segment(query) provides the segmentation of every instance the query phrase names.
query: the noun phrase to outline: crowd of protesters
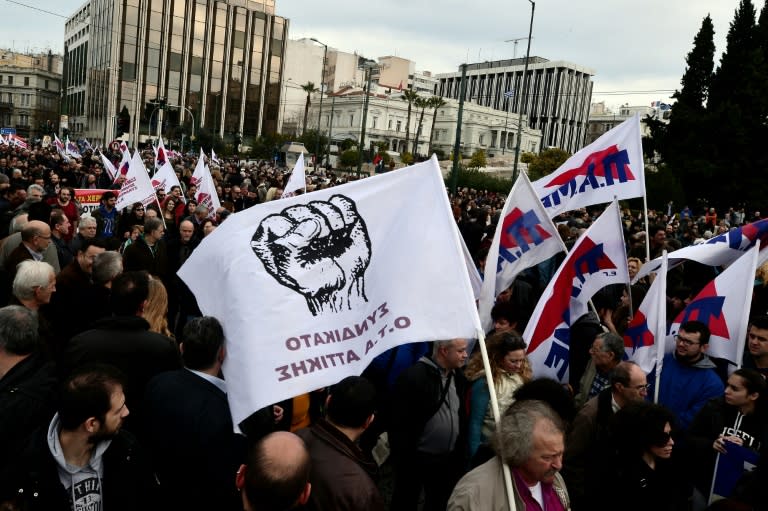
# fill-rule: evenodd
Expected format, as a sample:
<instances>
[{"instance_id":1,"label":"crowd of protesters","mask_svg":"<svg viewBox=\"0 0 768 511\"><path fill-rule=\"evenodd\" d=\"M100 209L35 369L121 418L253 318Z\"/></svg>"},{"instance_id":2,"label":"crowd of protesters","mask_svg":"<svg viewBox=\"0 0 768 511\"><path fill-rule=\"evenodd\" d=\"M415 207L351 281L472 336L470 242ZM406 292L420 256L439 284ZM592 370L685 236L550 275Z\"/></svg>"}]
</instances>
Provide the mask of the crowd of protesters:
<instances>
[{"instance_id":1,"label":"crowd of protesters","mask_svg":"<svg viewBox=\"0 0 768 511\"><path fill-rule=\"evenodd\" d=\"M81 159L63 159L54 148L0 146L0 395L0 509L155 509L469 510L508 509L503 464L508 465L517 510L657 509L661 510L706 509L717 455L738 444L758 453L757 470L741 477L730 499L714 504L722 509L764 509L768 500L768 408L765 378L768 373L768 282L758 271L748 338L742 368L734 371L706 355L710 331L698 321L683 322L661 376L659 405L648 402L652 376L625 360L622 335L648 284L606 289L594 297L595 309L571 326L570 380L566 385L536 375L528 360L522 333L538 300L564 256L560 255L527 271L499 296L491 314L494 326L486 340L491 372L488 379L479 352L464 338L395 347L376 358L360 377L348 377L335 385L270 405L233 426L226 395L238 382L224 381L221 368L228 355L224 330L216 318L202 315L191 292L175 274L197 247L228 215L280 197L289 171L267 162L224 161L210 166L222 208L212 211L197 203L190 179L197 157L185 155L173 162L181 186L157 193L157 202L115 210L120 181L110 181L97 156L86 150ZM636 273L647 257L695 243L761 217L735 208L719 217L714 208L674 210L672 203L665 212L623 213L629 268ZM460 232L481 273L505 201L504 195L461 189L449 198ZM688 262L670 275L669 314L679 311L715 274L715 269ZM597 209L573 212L556 220L561 238L570 247L599 213ZM98 209L85 213L73 190L85 188L104 190ZM308 190L338 185L345 179L320 171L308 177ZM497 428L491 408L493 394L503 416ZM148 170L155 166L151 148L141 152ZM379 478L391 469L392 492Z\"/></svg>"}]
</instances>

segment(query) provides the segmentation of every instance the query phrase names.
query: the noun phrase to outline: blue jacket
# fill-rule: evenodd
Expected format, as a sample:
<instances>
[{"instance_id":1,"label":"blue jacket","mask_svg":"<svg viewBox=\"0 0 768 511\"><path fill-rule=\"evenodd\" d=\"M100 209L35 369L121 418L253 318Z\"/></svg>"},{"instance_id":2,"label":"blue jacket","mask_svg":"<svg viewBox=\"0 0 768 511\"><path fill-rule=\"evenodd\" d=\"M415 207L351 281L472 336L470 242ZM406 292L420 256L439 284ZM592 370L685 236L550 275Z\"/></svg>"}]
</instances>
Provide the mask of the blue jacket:
<instances>
[{"instance_id":1,"label":"blue jacket","mask_svg":"<svg viewBox=\"0 0 768 511\"><path fill-rule=\"evenodd\" d=\"M670 409L676 416L678 420L677 426L683 430L687 430L695 416L709 400L724 395L724 384L715 371L715 364L705 355L697 362L690 366L681 364L673 354L667 354L664 358L661 376L659 396L659 403Z\"/></svg>"}]
</instances>

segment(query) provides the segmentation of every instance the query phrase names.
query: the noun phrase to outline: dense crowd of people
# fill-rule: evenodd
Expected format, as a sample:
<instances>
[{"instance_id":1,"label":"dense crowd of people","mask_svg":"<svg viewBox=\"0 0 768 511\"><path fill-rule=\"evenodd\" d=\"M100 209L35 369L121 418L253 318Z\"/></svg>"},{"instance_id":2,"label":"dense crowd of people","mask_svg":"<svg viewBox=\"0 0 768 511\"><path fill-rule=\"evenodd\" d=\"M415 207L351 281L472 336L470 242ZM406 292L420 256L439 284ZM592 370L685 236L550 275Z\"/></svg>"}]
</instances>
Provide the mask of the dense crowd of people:
<instances>
[{"instance_id":1,"label":"dense crowd of people","mask_svg":"<svg viewBox=\"0 0 768 511\"><path fill-rule=\"evenodd\" d=\"M493 329L486 338L490 375L471 339L457 339L401 345L378 356L361 375L269 406L233 425L226 394L239 383L225 380L221 369L228 355L224 329L216 318L203 316L192 293L176 274L201 241L231 214L280 197L289 172L268 162L224 161L210 166L222 208L212 211L196 201L190 179L197 157L184 156L173 163L181 186L158 191L155 203L116 210L120 179L112 183L96 154L65 160L53 148L0 146L0 503L0 510L113 509L504 510L512 498L519 511L618 509L702 510L708 507L717 457L738 445L756 456L755 471L736 470L734 487L712 509L765 509L768 498L768 393L768 267L757 272L747 340L741 369L706 355L711 331L701 321L684 321L676 335L674 352L666 355L657 390L654 377L627 360L622 335L650 283L605 288L593 298L595 309L571 325L570 372L567 384L537 376L527 357L522 333L538 300L564 256L559 255L522 273L492 308ZM623 212L629 274L634 277L649 256L697 243L761 217L735 207L720 217L714 207L675 210L670 202L665 212ZM465 188L449 196L460 233L481 274L506 197ZM717 269L688 262L669 273L668 319L672 320L715 275ZM556 218L561 238L569 247L600 213L590 208ZM102 189L99 206L89 213L76 200L75 189ZM308 190L338 185L346 179L321 171L308 175ZM141 153L148 170L155 164L149 148ZM491 404L496 403L502 416L498 425Z\"/></svg>"}]
</instances>

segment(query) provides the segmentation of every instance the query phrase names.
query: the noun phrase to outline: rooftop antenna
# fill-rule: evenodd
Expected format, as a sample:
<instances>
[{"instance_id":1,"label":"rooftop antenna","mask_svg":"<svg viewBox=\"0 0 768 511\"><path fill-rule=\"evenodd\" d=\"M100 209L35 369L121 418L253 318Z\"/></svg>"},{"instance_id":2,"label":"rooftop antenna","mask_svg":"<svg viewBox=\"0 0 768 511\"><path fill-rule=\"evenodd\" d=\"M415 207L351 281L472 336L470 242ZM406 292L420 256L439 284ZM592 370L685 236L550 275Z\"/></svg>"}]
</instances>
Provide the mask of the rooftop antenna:
<instances>
[{"instance_id":1,"label":"rooftop antenna","mask_svg":"<svg viewBox=\"0 0 768 511\"><path fill-rule=\"evenodd\" d=\"M530 39L527 37L522 37L520 38L516 38L505 40L506 43L511 42L514 44L513 51L513 59L516 58L516 52L518 44L521 41Z\"/></svg>"}]
</instances>

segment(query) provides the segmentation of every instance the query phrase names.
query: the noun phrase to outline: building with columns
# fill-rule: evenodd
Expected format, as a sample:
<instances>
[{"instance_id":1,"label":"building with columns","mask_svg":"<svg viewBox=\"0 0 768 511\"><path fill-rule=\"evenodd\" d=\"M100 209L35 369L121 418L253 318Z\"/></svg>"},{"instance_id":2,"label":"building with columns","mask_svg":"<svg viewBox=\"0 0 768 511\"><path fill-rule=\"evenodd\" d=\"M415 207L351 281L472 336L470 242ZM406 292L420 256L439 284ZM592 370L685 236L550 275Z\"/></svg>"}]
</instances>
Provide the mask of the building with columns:
<instances>
[{"instance_id":1,"label":"building with columns","mask_svg":"<svg viewBox=\"0 0 768 511\"><path fill-rule=\"evenodd\" d=\"M366 137L363 145L367 150L373 144L386 143L389 150L401 153L412 152L414 142L418 136L417 155L428 156L430 135L434 118L433 149L441 149L447 155L453 150L458 116L458 101L450 99L436 111L427 108L420 125L421 109L413 107L411 114L408 146L406 147L407 102L401 99L402 93L383 94L374 92L370 97L366 122ZM517 125L515 117L491 108L465 102L462 120L462 154L467 157L480 148L491 156L514 155ZM360 140L363 113L364 93L360 88L342 91L325 100L321 117L321 132L336 141L348 139ZM540 131L526 126L524 117L521 151L538 152L541 146L542 135ZM313 106L309 116L316 121L318 114L317 106Z\"/></svg>"},{"instance_id":2,"label":"building with columns","mask_svg":"<svg viewBox=\"0 0 768 511\"><path fill-rule=\"evenodd\" d=\"M286 19L274 15L274 0L89 0L67 19L65 26L64 101L76 106L70 113L69 123L82 127L82 135L94 142L107 142L119 136L127 136L132 144L155 136L160 130L197 131L204 128L225 138L242 136L244 144L261 134L277 130L288 23ZM167 108L154 108L163 103Z\"/></svg>"},{"instance_id":3,"label":"building with columns","mask_svg":"<svg viewBox=\"0 0 768 511\"><path fill-rule=\"evenodd\" d=\"M555 146L573 154L585 144L592 91L594 70L564 61L552 61L539 57L529 57L528 80L529 94L522 93L524 86L523 74L525 69L525 58L521 58L469 64L466 71L467 81L465 101L510 113L510 117L517 117L517 113L522 111L530 127L541 132L543 137L539 150ZM459 99L461 75L460 71L435 75L439 82L434 93L444 98ZM505 92L512 92L512 98L505 97Z\"/></svg>"}]
</instances>

